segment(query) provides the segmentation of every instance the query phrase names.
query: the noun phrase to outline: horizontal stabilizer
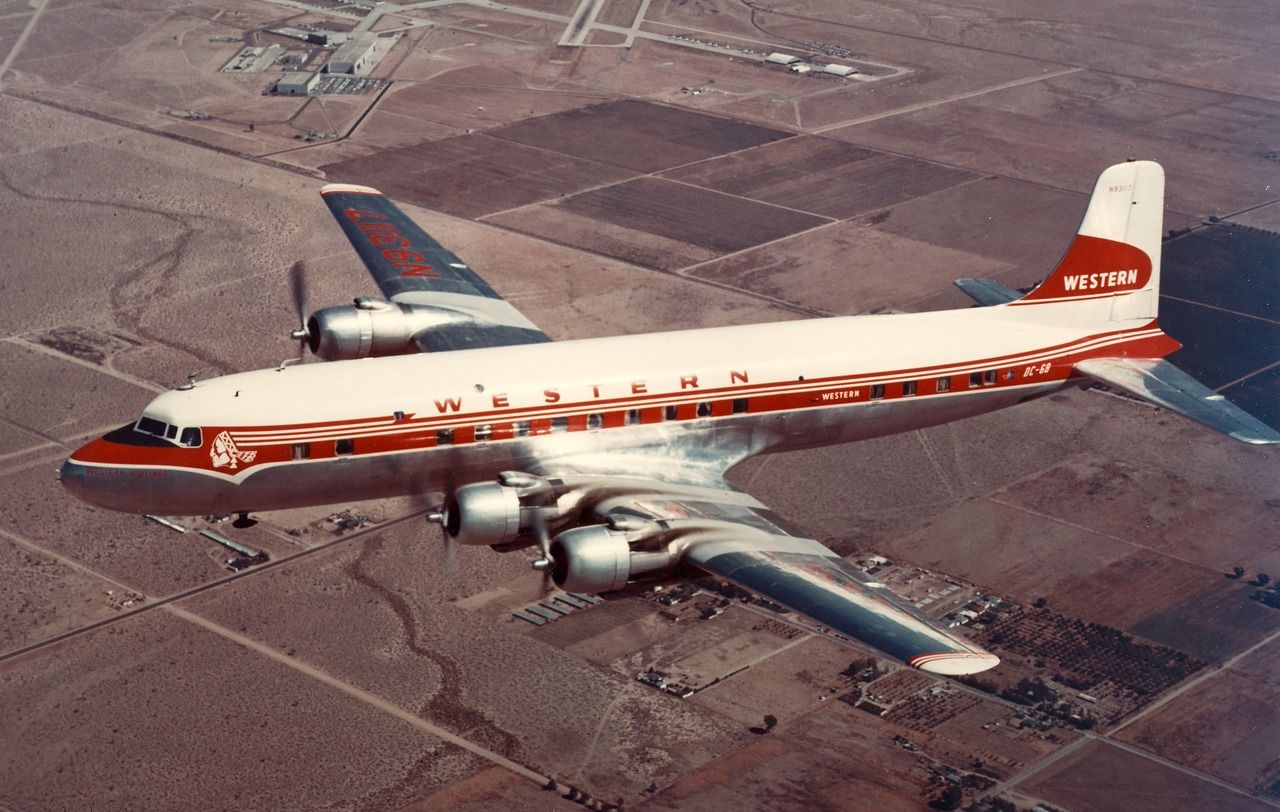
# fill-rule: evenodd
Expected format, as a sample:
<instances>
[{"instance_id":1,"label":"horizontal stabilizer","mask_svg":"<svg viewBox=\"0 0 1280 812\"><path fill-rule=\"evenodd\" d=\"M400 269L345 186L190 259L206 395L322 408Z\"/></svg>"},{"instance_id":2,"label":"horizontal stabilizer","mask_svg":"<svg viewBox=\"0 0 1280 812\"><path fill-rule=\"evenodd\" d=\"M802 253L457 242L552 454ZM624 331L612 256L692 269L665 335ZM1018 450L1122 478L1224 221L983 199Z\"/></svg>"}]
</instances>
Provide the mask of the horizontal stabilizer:
<instances>
[{"instance_id":1,"label":"horizontal stabilizer","mask_svg":"<svg viewBox=\"0 0 1280 812\"><path fill-rule=\"evenodd\" d=\"M1076 363L1076 369L1103 383L1125 391L1244 442L1254 444L1280 444L1280 433L1250 415L1172 364L1161 359L1101 358Z\"/></svg>"},{"instance_id":2,"label":"horizontal stabilizer","mask_svg":"<svg viewBox=\"0 0 1280 812\"><path fill-rule=\"evenodd\" d=\"M1022 294L1015 290L993 280L980 278L961 278L954 281L956 286L982 306L993 306L1007 303L1021 298Z\"/></svg>"}]
</instances>

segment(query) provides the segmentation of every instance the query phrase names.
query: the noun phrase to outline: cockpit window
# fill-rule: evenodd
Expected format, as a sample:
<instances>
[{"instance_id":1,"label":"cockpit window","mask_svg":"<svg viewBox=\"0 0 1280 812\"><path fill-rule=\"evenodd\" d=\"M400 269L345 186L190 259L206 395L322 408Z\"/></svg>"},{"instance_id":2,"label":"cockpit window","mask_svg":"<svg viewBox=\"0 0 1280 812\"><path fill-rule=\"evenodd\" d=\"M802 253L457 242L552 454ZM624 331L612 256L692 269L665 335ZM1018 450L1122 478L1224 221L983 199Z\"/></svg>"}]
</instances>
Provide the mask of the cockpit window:
<instances>
[{"instance_id":1,"label":"cockpit window","mask_svg":"<svg viewBox=\"0 0 1280 812\"><path fill-rule=\"evenodd\" d=\"M160 437L164 437L168 428L167 424L163 422L147 416L142 416L138 421L135 428L140 432Z\"/></svg>"},{"instance_id":2,"label":"cockpit window","mask_svg":"<svg viewBox=\"0 0 1280 812\"><path fill-rule=\"evenodd\" d=\"M178 427L174 425L168 425L165 435L167 439L174 439L177 437Z\"/></svg>"},{"instance_id":3,"label":"cockpit window","mask_svg":"<svg viewBox=\"0 0 1280 812\"><path fill-rule=\"evenodd\" d=\"M183 428L179 441L181 445L189 447L198 447L202 445L201 429L196 427Z\"/></svg>"}]
</instances>

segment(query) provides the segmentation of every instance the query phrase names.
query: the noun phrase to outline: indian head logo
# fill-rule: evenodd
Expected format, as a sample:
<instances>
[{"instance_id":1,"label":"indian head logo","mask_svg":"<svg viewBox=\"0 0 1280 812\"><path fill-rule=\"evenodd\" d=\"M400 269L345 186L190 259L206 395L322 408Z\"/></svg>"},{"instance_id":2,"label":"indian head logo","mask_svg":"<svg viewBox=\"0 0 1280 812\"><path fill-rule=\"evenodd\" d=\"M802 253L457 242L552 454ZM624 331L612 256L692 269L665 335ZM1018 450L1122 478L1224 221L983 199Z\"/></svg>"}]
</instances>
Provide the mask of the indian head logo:
<instances>
[{"instance_id":1,"label":"indian head logo","mask_svg":"<svg viewBox=\"0 0 1280 812\"><path fill-rule=\"evenodd\" d=\"M211 444L210 455L212 463L215 468L228 467L235 470L239 462L250 463L256 458L256 451L240 451L227 431L223 431L214 438Z\"/></svg>"}]
</instances>

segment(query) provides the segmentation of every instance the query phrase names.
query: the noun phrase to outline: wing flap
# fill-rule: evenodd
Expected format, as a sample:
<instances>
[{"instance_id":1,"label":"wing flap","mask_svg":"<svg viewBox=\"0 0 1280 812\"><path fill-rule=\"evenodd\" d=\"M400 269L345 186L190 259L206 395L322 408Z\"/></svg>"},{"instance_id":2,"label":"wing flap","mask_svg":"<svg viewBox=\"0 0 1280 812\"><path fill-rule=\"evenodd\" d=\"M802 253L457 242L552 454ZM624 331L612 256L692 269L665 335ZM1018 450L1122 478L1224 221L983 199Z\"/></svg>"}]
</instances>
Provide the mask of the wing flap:
<instances>
[{"instance_id":1,"label":"wing flap","mask_svg":"<svg viewBox=\"0 0 1280 812\"><path fill-rule=\"evenodd\" d=\"M381 192L370 187L346 184L329 184L320 189L324 201L386 298L402 304L440 308L463 316L449 324L424 331L414 339L424 352L545 342L551 339L502 297L471 268L422 229Z\"/></svg>"},{"instance_id":2,"label":"wing flap","mask_svg":"<svg viewBox=\"0 0 1280 812\"><path fill-rule=\"evenodd\" d=\"M982 306L993 306L1007 303L1022 298L1023 294L994 280L982 278L960 278L953 281L956 286Z\"/></svg>"},{"instance_id":3,"label":"wing flap","mask_svg":"<svg viewBox=\"0 0 1280 812\"><path fill-rule=\"evenodd\" d=\"M1077 370L1105 384L1118 388L1243 442L1254 444L1280 444L1280 433L1266 425L1166 360L1159 359L1104 358L1086 360L1076 364Z\"/></svg>"}]
</instances>

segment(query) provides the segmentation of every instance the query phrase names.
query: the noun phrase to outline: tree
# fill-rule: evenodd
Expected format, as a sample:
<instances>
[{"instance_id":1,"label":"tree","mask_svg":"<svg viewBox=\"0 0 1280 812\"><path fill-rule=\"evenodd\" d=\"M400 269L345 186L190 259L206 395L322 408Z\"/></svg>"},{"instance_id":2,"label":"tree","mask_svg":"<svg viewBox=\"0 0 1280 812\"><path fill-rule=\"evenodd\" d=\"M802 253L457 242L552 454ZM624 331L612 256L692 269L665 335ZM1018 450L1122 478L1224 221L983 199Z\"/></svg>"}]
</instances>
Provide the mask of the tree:
<instances>
[{"instance_id":1,"label":"tree","mask_svg":"<svg viewBox=\"0 0 1280 812\"><path fill-rule=\"evenodd\" d=\"M772 730L777 725L778 721L776 717L770 714L764 716L763 722L766 731Z\"/></svg>"},{"instance_id":2,"label":"tree","mask_svg":"<svg viewBox=\"0 0 1280 812\"><path fill-rule=\"evenodd\" d=\"M942 793L929 804L931 808L943 810L957 810L963 801L963 792L961 788L958 784L949 783Z\"/></svg>"},{"instance_id":3,"label":"tree","mask_svg":"<svg viewBox=\"0 0 1280 812\"><path fill-rule=\"evenodd\" d=\"M1245 573L1245 569L1240 566L1234 566L1231 573L1230 577L1234 579L1240 579Z\"/></svg>"},{"instance_id":4,"label":"tree","mask_svg":"<svg viewBox=\"0 0 1280 812\"><path fill-rule=\"evenodd\" d=\"M1255 584L1260 587L1264 586L1270 582L1270 575L1259 571L1255 578Z\"/></svg>"},{"instance_id":5,"label":"tree","mask_svg":"<svg viewBox=\"0 0 1280 812\"><path fill-rule=\"evenodd\" d=\"M1042 596L1037 598L1033 603L1034 608L1045 608L1048 603L1047 598Z\"/></svg>"}]
</instances>

